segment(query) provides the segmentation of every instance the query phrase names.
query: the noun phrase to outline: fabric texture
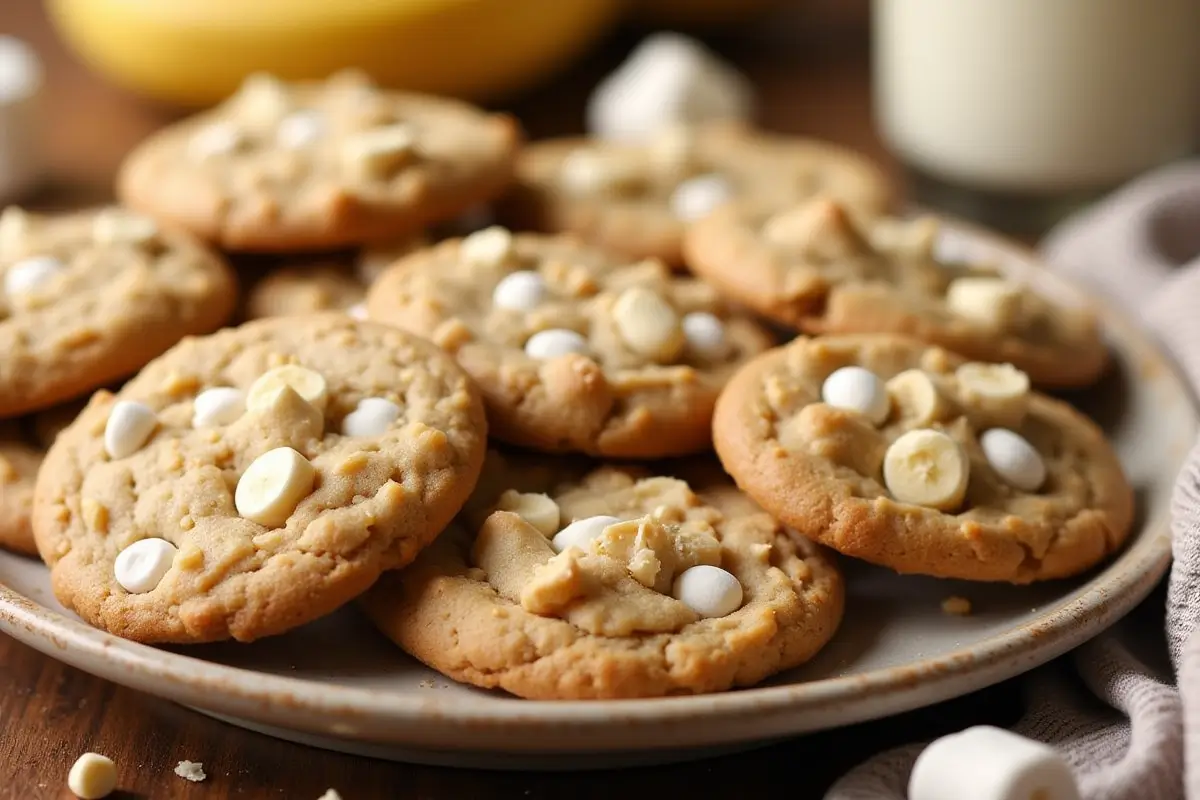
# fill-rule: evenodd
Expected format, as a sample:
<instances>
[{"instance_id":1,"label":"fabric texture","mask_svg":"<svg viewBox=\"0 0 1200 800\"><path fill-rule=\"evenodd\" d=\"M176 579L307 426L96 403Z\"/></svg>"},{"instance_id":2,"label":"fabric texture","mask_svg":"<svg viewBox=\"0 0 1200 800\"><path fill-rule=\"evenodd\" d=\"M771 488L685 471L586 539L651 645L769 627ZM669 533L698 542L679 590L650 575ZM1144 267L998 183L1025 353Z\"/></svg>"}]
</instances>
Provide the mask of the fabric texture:
<instances>
[{"instance_id":1,"label":"fabric texture","mask_svg":"<svg viewBox=\"0 0 1200 800\"><path fill-rule=\"evenodd\" d=\"M1083 800L1200 800L1200 617L1200 445L1196 443L1176 483L1172 512L1173 563L1167 582L1165 604L1157 592L1130 617L1063 658L1024 677L1027 710L1012 730L1056 747L1075 771ZM1195 392L1200 393L1200 162L1187 162L1151 172L1058 226L1043 242L1043 254L1053 269L1119 302L1141 318L1175 360ZM911 767L927 741L884 752L853 769L829 790L824 800L905 800ZM1157 654L1169 653L1169 664Z\"/></svg>"}]
</instances>

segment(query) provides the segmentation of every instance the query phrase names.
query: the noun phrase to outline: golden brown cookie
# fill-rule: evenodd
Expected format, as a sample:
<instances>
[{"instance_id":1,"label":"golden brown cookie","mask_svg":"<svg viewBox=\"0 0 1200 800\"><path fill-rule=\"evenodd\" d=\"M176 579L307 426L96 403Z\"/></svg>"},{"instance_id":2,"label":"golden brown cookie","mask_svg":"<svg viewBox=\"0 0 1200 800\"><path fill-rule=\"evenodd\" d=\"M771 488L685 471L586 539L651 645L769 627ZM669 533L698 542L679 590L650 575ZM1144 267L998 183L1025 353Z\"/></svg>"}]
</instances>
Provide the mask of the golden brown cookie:
<instances>
[{"instance_id":1,"label":"golden brown cookie","mask_svg":"<svg viewBox=\"0 0 1200 800\"><path fill-rule=\"evenodd\" d=\"M761 132L735 124L717 123L695 129L670 129L648 144L566 139L537 142L524 149L517 163L517 183L498 206L499 219L514 228L573 233L600 245L635 258L657 257L676 267L682 266L681 240L686 227L723 202L763 204L781 208L823 192L839 197L865 215L884 212L892 201L892 191L884 175L863 156L832 144Z\"/></svg>"},{"instance_id":2,"label":"golden brown cookie","mask_svg":"<svg viewBox=\"0 0 1200 800\"><path fill-rule=\"evenodd\" d=\"M180 232L159 227L146 218L116 207L59 215L32 214L11 206L0 215L0 380L0 417L10 417L47 407L82 394L131 373L187 335L209 332L224 323L235 307L236 287L233 275L222 259Z\"/></svg>"},{"instance_id":3,"label":"golden brown cookie","mask_svg":"<svg viewBox=\"0 0 1200 800\"><path fill-rule=\"evenodd\" d=\"M835 550L903 572L974 580L1022 583L1079 574L1119 548L1131 530L1133 494L1114 452L1097 426L1066 404L1030 391L1028 377L1011 366L966 362L944 350L901 337L865 335L800 339L756 358L732 379L719 401L714 420L714 439L719 458L741 488L786 525Z\"/></svg>"},{"instance_id":4,"label":"golden brown cookie","mask_svg":"<svg viewBox=\"0 0 1200 800\"><path fill-rule=\"evenodd\" d=\"M236 95L217 107L159 131L140 145L124 162L118 180L118 193L126 203L164 220L170 220L229 250L276 252L321 250L391 239L453 216L494 196L508 184L521 133L509 116L490 114L453 100L381 90L357 73L342 72L321 83L285 84L262 74L250 77Z\"/></svg>"},{"instance_id":5,"label":"golden brown cookie","mask_svg":"<svg viewBox=\"0 0 1200 800\"><path fill-rule=\"evenodd\" d=\"M979 360L1014 363L1042 386L1069 387L1092 384L1106 367L1108 354L1095 317L1087 310L1060 306L1003 276L990 265L954 261L938 254L939 222L931 216L907 220L883 217L866 223L855 222L846 206L829 198L818 198L783 210L726 205L689 229L684 243L689 267L728 297L776 321L809 333L892 333L912 336Z\"/></svg>"},{"instance_id":6,"label":"golden brown cookie","mask_svg":"<svg viewBox=\"0 0 1200 800\"><path fill-rule=\"evenodd\" d=\"M367 312L372 319L400 326L430 339L454 355L483 391L493 435L500 440L549 452L579 452L613 457L652 458L709 450L712 406L722 386L742 360L771 346L767 333L747 316L732 312L708 285L674 275L659 261L632 262L567 237L511 233L495 226L461 240L448 240L397 262L371 287Z\"/></svg>"},{"instance_id":7,"label":"golden brown cookie","mask_svg":"<svg viewBox=\"0 0 1200 800\"><path fill-rule=\"evenodd\" d=\"M640 470L606 466L590 472L576 464L508 459L491 453L478 488L460 519L406 570L384 576L361 602L376 625L410 654L456 680L536 699L628 698L714 692L755 683L809 659L832 637L842 617L842 579L824 550L788 532L734 488L727 478L686 481Z\"/></svg>"},{"instance_id":8,"label":"golden brown cookie","mask_svg":"<svg viewBox=\"0 0 1200 800\"><path fill-rule=\"evenodd\" d=\"M24 418L0 421L0 547L23 554L36 555L37 551L32 530L31 519L34 491L37 474L47 449L61 430L66 427L83 406L83 402L71 402Z\"/></svg>"},{"instance_id":9,"label":"golden brown cookie","mask_svg":"<svg viewBox=\"0 0 1200 800\"><path fill-rule=\"evenodd\" d=\"M247 641L279 633L330 612L368 588L383 570L405 565L448 524L474 486L484 455L486 428L481 401L467 376L437 348L405 332L331 313L312 317L299 326L294 318L267 319L183 342L145 368L116 394L98 391L76 421L60 434L46 457L36 488L33 525L39 552L52 569L52 586L59 600L90 623L123 637L146 642L194 643L232 638Z\"/></svg>"}]
</instances>

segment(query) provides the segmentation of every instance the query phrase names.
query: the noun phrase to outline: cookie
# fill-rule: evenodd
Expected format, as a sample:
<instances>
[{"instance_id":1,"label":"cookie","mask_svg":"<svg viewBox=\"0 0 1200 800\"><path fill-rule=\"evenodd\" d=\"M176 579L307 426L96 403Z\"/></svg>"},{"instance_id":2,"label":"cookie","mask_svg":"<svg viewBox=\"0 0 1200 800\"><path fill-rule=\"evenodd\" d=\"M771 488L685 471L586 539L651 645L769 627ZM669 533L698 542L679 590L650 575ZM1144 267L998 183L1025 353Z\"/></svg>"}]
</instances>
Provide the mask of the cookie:
<instances>
[{"instance_id":1,"label":"cookie","mask_svg":"<svg viewBox=\"0 0 1200 800\"><path fill-rule=\"evenodd\" d=\"M727 478L686 481L644 470L605 466L587 473L577 465L509 459L490 453L479 487L459 520L406 570L384 576L361 601L369 617L390 638L415 657L455 680L535 699L633 698L714 692L755 683L809 659L832 637L842 617L842 577L822 548L788 532L734 488Z\"/></svg>"},{"instance_id":2,"label":"cookie","mask_svg":"<svg viewBox=\"0 0 1200 800\"><path fill-rule=\"evenodd\" d=\"M11 206L0 215L0 350L0 417L11 417L51 406L130 374L185 336L213 331L228 319L236 303L236 282L225 262L181 232L159 227L146 218L116 207L58 215L32 214Z\"/></svg>"},{"instance_id":3,"label":"cookie","mask_svg":"<svg viewBox=\"0 0 1200 800\"><path fill-rule=\"evenodd\" d=\"M124 202L159 218L172 221L229 250L275 252L324 250L390 239L455 215L498 194L511 179L515 154L522 137L516 124L509 116L490 114L457 101L378 89L356 72L341 72L324 82L286 84L265 75L254 75L224 104L156 132L129 155L118 176L118 192Z\"/></svg>"},{"instance_id":4,"label":"cookie","mask_svg":"<svg viewBox=\"0 0 1200 800\"><path fill-rule=\"evenodd\" d=\"M367 283L361 279L353 265L335 262L322 262L276 268L267 273L251 287L246 294L242 317L248 320L270 317L311 314L326 311L345 311L357 315L366 296Z\"/></svg>"},{"instance_id":5,"label":"cookie","mask_svg":"<svg viewBox=\"0 0 1200 800\"><path fill-rule=\"evenodd\" d=\"M71 402L25 418L0 421L0 548L29 555L37 555L31 522L32 505L37 474L47 449L59 432L66 427L82 407L82 403Z\"/></svg>"},{"instance_id":6,"label":"cookie","mask_svg":"<svg viewBox=\"0 0 1200 800\"><path fill-rule=\"evenodd\" d=\"M267 319L185 341L147 366L117 393L97 392L76 421L60 434L47 455L36 486L33 525L39 552L50 567L54 595L88 622L120 636L144 642L195 643L233 638L244 642L276 634L326 614L366 590L383 570L405 565L447 525L472 490L484 456L486 425L479 396L462 370L432 345L400 330L354 320L344 314L322 314L298 324L294 318Z\"/></svg>"},{"instance_id":7,"label":"cookie","mask_svg":"<svg viewBox=\"0 0 1200 800\"><path fill-rule=\"evenodd\" d=\"M1131 531L1133 494L1116 456L1099 428L1069 405L1031 391L1028 376L1011 366L965 361L944 350L902 337L863 335L797 339L750 362L731 381L717 404L713 436L719 458L740 487L786 525L840 552L906 573L1020 584L1075 575L1119 549Z\"/></svg>"},{"instance_id":8,"label":"cookie","mask_svg":"<svg viewBox=\"0 0 1200 800\"><path fill-rule=\"evenodd\" d=\"M1095 316L1085 309L1064 307L1003 276L989 264L960 261L939 252L940 224L934 217L903 219L881 217L869 222L854 220L848 207L830 198L819 198L782 210L726 205L692 227L686 235L685 249L690 267L728 297L776 321L811 334L886 333L909 335L979 360L1011 363L1028 373L1037 385L1052 387L1074 387L1092 384L1107 366L1108 354Z\"/></svg>"},{"instance_id":9,"label":"cookie","mask_svg":"<svg viewBox=\"0 0 1200 800\"><path fill-rule=\"evenodd\" d=\"M522 152L517 164L517 183L497 208L501 220L511 227L553 232L569 232L633 258L655 257L675 266L682 266L682 239L685 228L724 202L766 204L781 208L823 192L839 197L865 215L883 212L891 203L892 191L884 175L863 156L828 143L764 133L732 123L716 123L694 129L672 128L646 143L623 143L571 138L533 143Z\"/></svg>"},{"instance_id":10,"label":"cookie","mask_svg":"<svg viewBox=\"0 0 1200 800\"><path fill-rule=\"evenodd\" d=\"M487 404L492 434L499 440L548 452L581 452L600 456L651 458L709 450L711 414L717 393L742 360L771 346L768 334L747 316L731 312L710 287L694 279L675 276L660 261L631 262L567 237L512 233L495 226L460 240L448 240L397 262L376 281L368 295L368 317L426 336L454 355L479 386Z\"/></svg>"}]
</instances>

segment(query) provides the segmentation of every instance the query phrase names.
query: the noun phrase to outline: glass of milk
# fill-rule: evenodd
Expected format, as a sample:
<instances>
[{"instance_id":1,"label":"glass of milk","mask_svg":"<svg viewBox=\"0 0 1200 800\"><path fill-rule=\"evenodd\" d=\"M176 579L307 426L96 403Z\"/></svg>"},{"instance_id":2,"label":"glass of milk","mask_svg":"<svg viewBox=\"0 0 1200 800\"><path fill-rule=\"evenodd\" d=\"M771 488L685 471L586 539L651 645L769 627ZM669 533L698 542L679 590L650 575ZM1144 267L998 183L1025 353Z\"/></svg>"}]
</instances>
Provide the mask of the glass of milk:
<instances>
[{"instance_id":1,"label":"glass of milk","mask_svg":"<svg viewBox=\"0 0 1200 800\"><path fill-rule=\"evenodd\" d=\"M873 0L874 88L877 121L887 143L912 174L916 199L1006 227L1041 228L1077 204L1144 171L1194 151L1200 132L1200 0Z\"/></svg>"}]
</instances>

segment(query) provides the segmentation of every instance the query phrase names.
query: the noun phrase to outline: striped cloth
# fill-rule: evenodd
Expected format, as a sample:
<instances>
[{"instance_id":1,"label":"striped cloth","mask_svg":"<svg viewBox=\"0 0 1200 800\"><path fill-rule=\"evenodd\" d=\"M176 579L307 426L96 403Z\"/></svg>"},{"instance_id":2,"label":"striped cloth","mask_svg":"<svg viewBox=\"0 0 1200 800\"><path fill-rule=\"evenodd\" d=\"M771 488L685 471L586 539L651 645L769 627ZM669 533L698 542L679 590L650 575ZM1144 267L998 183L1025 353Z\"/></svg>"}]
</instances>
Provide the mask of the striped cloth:
<instances>
[{"instance_id":1,"label":"striped cloth","mask_svg":"<svg viewBox=\"0 0 1200 800\"><path fill-rule=\"evenodd\" d=\"M1180 475L1174 492L1172 530L1174 563L1168 580L1165 608L1156 595L1130 618L1065 657L1024 677L1026 712L1012 730L1057 747L1075 771L1083 800L1200 800L1200 634L1194 632L1200 622L1200 443L1195 445ZM1171 166L1147 175L1062 224L1042 245L1047 260L1057 271L1129 305L1172 354L1194 389L1200 394L1200 161ZM926 743L922 742L880 754L852 770L829 790L824 800L904 800L912 764ZM1154 655L1169 652L1169 662Z\"/></svg>"}]
</instances>

